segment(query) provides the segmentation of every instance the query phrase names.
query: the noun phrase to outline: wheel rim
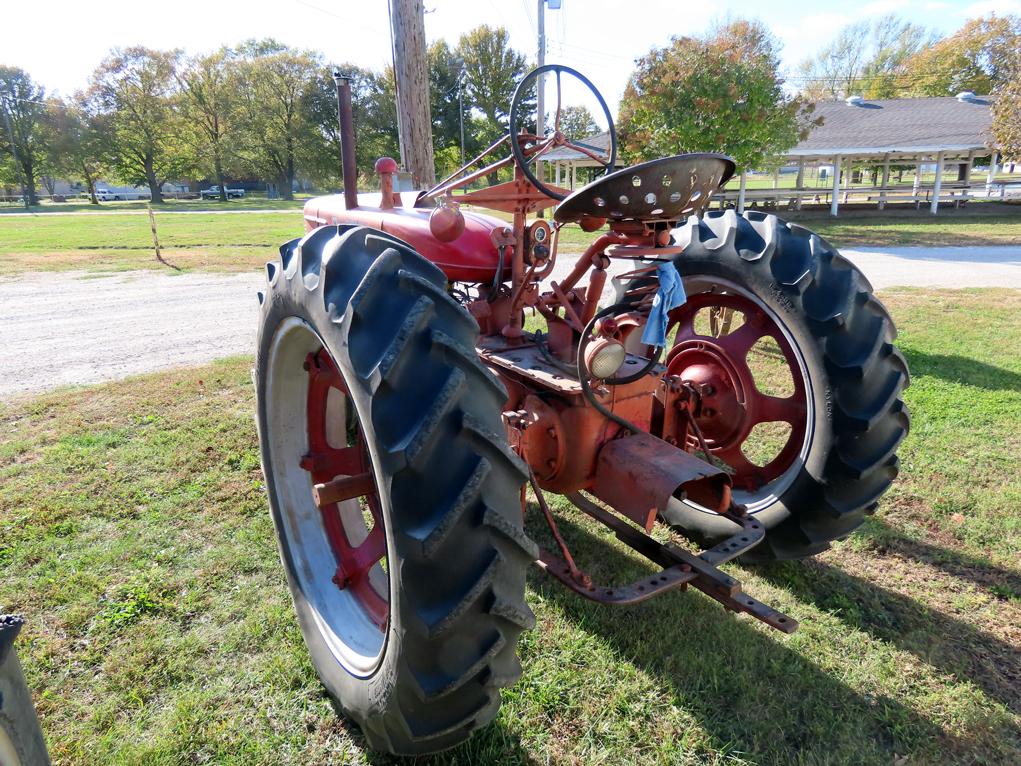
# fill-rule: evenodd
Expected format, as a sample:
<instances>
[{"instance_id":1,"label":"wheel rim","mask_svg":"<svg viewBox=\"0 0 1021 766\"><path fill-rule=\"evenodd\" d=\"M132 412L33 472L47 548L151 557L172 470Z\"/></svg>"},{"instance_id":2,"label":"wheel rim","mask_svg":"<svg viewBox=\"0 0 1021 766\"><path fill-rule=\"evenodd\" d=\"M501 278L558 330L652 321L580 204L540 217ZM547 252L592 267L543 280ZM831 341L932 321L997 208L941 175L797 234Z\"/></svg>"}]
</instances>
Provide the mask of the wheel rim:
<instances>
[{"instance_id":1,"label":"wheel rim","mask_svg":"<svg viewBox=\"0 0 1021 766\"><path fill-rule=\"evenodd\" d=\"M17 752L13 743L4 728L0 725L0 764L4 764L4 766L21 766L22 762Z\"/></svg>"},{"instance_id":2,"label":"wheel rim","mask_svg":"<svg viewBox=\"0 0 1021 766\"><path fill-rule=\"evenodd\" d=\"M368 675L377 667L384 650L390 598L386 533L374 469L350 390L337 365L314 330L302 320L292 316L280 324L270 345L266 397L269 457L267 469L273 472L282 535L286 538L290 570L309 606L310 619L335 658L353 674ZM329 500L329 488L335 479L345 479L339 501ZM318 506L314 487L327 485L319 496Z\"/></svg>"},{"instance_id":3,"label":"wheel rim","mask_svg":"<svg viewBox=\"0 0 1021 766\"><path fill-rule=\"evenodd\" d=\"M773 504L794 480L809 455L814 416L811 384L802 350L776 314L749 290L728 281L697 276L685 279L688 301L670 314L670 324L677 332L666 360L668 375L676 375L692 384L701 395L701 411L695 419L706 440L711 455L731 468L735 501L754 513ZM769 384L749 360L753 348L757 357L760 353L759 342L769 338L775 346L771 361L775 369L789 372L789 394L781 396L764 393ZM753 462L746 453L755 446L758 425L788 424L788 435L773 438L777 449L763 448L766 454ZM705 309L710 319L715 314L719 324L700 327L696 318ZM687 447L698 449L697 439L690 435Z\"/></svg>"}]
</instances>

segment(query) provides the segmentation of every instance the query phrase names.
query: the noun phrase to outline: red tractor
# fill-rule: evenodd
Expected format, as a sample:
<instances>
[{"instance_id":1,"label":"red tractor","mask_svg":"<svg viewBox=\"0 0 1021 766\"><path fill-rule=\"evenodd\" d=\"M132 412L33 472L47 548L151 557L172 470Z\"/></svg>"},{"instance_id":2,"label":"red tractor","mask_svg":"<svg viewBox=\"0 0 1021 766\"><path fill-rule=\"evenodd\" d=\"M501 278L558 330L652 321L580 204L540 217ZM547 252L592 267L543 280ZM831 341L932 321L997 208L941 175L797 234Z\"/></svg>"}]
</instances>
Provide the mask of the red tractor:
<instances>
[{"instance_id":1,"label":"red tractor","mask_svg":"<svg viewBox=\"0 0 1021 766\"><path fill-rule=\"evenodd\" d=\"M896 451L910 424L901 396L909 375L890 317L861 273L818 235L763 212L706 211L711 197L734 174L734 161L719 154L670 156L614 172L617 146L610 112L590 82L568 67L552 65L529 72L514 94L508 135L432 189L411 193L394 191L395 161L378 160L382 193L357 195L349 88L338 75L345 194L311 199L304 207L306 234L280 247L280 258L268 264L255 371L262 464L283 562L308 650L326 688L375 749L401 754L427 753L454 746L496 716L502 688L520 676L516 639L535 622L525 599L526 569L533 563L581 596L607 604L632 604L686 585L786 633L797 623L746 594L719 566L737 557L750 562L813 556L857 528L898 474ZM656 565L655 573L630 584L597 584L574 560L545 496L561 495ZM593 92L610 126L606 148L570 141L560 129L560 97L549 136L527 132L524 96L540 74L576 77ZM565 145L605 165L607 172L573 193L543 181L536 160ZM595 235L584 253L554 280L560 231L571 223ZM552 532L547 551L525 534L522 520L532 507ZM699 554L649 535L661 523L706 547ZM510 167L513 180L470 191L468 185ZM474 212L478 207L510 213L511 221ZM615 271L615 295L606 299L608 269ZM551 207L552 221L528 215ZM756 373L760 357L773 366Z\"/></svg>"}]
</instances>

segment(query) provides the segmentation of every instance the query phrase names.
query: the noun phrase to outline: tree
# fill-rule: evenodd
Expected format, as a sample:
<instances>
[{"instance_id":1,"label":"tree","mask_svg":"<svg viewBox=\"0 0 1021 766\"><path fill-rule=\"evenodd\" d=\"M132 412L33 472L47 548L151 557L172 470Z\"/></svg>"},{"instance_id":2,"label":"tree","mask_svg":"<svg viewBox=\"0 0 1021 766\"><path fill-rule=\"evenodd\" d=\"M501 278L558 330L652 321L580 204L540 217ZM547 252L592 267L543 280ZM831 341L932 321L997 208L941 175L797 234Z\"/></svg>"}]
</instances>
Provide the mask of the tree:
<instances>
[{"instance_id":1,"label":"tree","mask_svg":"<svg viewBox=\"0 0 1021 766\"><path fill-rule=\"evenodd\" d=\"M360 175L372 175L375 160L382 156L394 156L399 152L393 79L391 70L379 74L346 62L337 68L351 78L352 108L355 133L356 163ZM341 183L342 177L342 157L335 84L330 74L325 69L314 78L305 94L302 111L312 124L315 134L314 138L303 143L299 152L301 166L317 181L328 185Z\"/></svg>"},{"instance_id":2,"label":"tree","mask_svg":"<svg viewBox=\"0 0 1021 766\"><path fill-rule=\"evenodd\" d=\"M293 186L298 166L299 154L306 142L315 140L314 125L301 110L307 93L316 79L328 76L319 54L291 49L271 39L259 41L250 41L241 46L240 53L247 57L239 69L238 107L244 130L239 152L253 170L264 177L275 179L283 199L293 199Z\"/></svg>"},{"instance_id":3,"label":"tree","mask_svg":"<svg viewBox=\"0 0 1021 766\"><path fill-rule=\"evenodd\" d=\"M90 112L88 102L84 94L78 93L73 98L53 105L51 115L54 127L54 140L50 146L51 163L55 170L70 179L81 179L87 190L92 204L99 204L96 194L96 182L103 169L102 158L109 153L104 141L109 132L102 123L102 118Z\"/></svg>"},{"instance_id":4,"label":"tree","mask_svg":"<svg viewBox=\"0 0 1021 766\"><path fill-rule=\"evenodd\" d=\"M619 124L623 154L630 160L643 160L690 151L716 151L731 155L740 167L760 167L765 159L777 157L793 145L808 131L810 107L783 92L776 42L761 23L736 20L714 30L704 38L674 37L669 47L655 48L639 60L621 101Z\"/></svg>"},{"instance_id":5,"label":"tree","mask_svg":"<svg viewBox=\"0 0 1021 766\"><path fill-rule=\"evenodd\" d=\"M947 96L963 91L971 91L978 94L988 94L1008 79L1012 59L1021 47L1021 17L1014 15L992 16L968 20L957 32L916 53L905 65L906 94L920 96Z\"/></svg>"},{"instance_id":6,"label":"tree","mask_svg":"<svg viewBox=\"0 0 1021 766\"><path fill-rule=\"evenodd\" d=\"M465 93L473 107L480 111L484 119L472 121L478 142L485 147L507 132L511 101L518 82L528 71L527 58L509 46L509 33L502 27L494 29L483 24L460 37L456 55L464 62Z\"/></svg>"},{"instance_id":7,"label":"tree","mask_svg":"<svg viewBox=\"0 0 1021 766\"><path fill-rule=\"evenodd\" d=\"M906 82L905 71L906 62L933 41L933 35L923 27L909 23L892 14L870 21L862 21L845 26L834 41L825 47L813 58L801 63L802 94L811 99L843 98L853 95L861 95L869 99L894 97L900 94Z\"/></svg>"},{"instance_id":8,"label":"tree","mask_svg":"<svg viewBox=\"0 0 1021 766\"><path fill-rule=\"evenodd\" d=\"M214 176L219 188L221 201L227 202L225 167L232 158L231 141L235 136L235 96L238 84L238 68L233 52L225 47L216 52L191 58L177 74L182 96L183 111L190 129L185 133L193 149L197 167L205 174Z\"/></svg>"},{"instance_id":9,"label":"tree","mask_svg":"<svg viewBox=\"0 0 1021 766\"><path fill-rule=\"evenodd\" d=\"M460 152L462 123L468 124L468 111L462 112L461 107L466 102L461 91L462 86L461 77L463 62L444 40L437 40L428 49L428 58L431 111L434 149L438 156L444 149L455 148ZM470 154L477 151L471 135L466 135L466 152Z\"/></svg>"},{"instance_id":10,"label":"tree","mask_svg":"<svg viewBox=\"0 0 1021 766\"><path fill-rule=\"evenodd\" d=\"M89 93L95 111L104 115L106 124L111 136L111 160L119 176L127 182L148 185L153 203L163 203L162 186L167 180L178 177L188 168L187 155L182 149L183 122L178 109L178 94L175 75L181 56L180 51L158 51L138 46L122 50L116 49L100 64L91 77Z\"/></svg>"},{"instance_id":11,"label":"tree","mask_svg":"<svg viewBox=\"0 0 1021 766\"><path fill-rule=\"evenodd\" d=\"M582 105L565 106L561 112L560 130L571 140L582 140L600 131L599 127L589 109Z\"/></svg>"},{"instance_id":12,"label":"tree","mask_svg":"<svg viewBox=\"0 0 1021 766\"><path fill-rule=\"evenodd\" d=\"M993 104L993 112L992 131L996 145L1004 157L1012 159L1021 158L1021 49L1015 49L1009 57L1002 63L1004 71L994 92L996 97Z\"/></svg>"},{"instance_id":13,"label":"tree","mask_svg":"<svg viewBox=\"0 0 1021 766\"><path fill-rule=\"evenodd\" d=\"M0 108L6 115L0 115L0 123L9 122L10 135L5 124L0 124L0 150L11 157L22 177L28 202L32 205L38 204L36 181L41 173L48 135L46 119L45 89L33 81L27 72L19 68L0 66Z\"/></svg>"}]
</instances>

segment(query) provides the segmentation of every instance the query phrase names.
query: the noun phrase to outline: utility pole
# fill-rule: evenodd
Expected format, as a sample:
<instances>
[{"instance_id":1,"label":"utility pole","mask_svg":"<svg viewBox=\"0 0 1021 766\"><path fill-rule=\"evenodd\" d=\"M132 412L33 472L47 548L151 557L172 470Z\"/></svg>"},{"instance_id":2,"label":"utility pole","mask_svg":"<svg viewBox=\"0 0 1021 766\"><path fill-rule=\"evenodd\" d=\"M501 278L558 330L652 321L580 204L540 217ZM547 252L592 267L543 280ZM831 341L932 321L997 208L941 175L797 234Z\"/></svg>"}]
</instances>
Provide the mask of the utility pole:
<instances>
[{"instance_id":1,"label":"utility pole","mask_svg":"<svg viewBox=\"0 0 1021 766\"><path fill-rule=\"evenodd\" d=\"M547 2L552 10L558 10L561 6L561 0L538 0L537 9L537 25L538 35L537 64L541 69L545 64L545 10ZM537 91L537 116L536 131L541 142L545 134L544 74L538 74L536 83ZM535 162L535 174L540 181L544 181L544 164L540 161ZM539 211L539 216L543 218L543 211Z\"/></svg>"},{"instance_id":2,"label":"utility pole","mask_svg":"<svg viewBox=\"0 0 1021 766\"><path fill-rule=\"evenodd\" d=\"M416 188L423 188L435 182L435 167L433 150L423 4L422 0L390 0L391 26L402 164L411 174Z\"/></svg>"},{"instance_id":3,"label":"utility pole","mask_svg":"<svg viewBox=\"0 0 1021 766\"><path fill-rule=\"evenodd\" d=\"M24 182L22 174L22 170L17 152L13 131L8 112L7 102L3 95L0 95L0 111L2 111L4 121L17 176L21 190L22 200L26 210L30 210L30 203L27 193L27 188Z\"/></svg>"},{"instance_id":4,"label":"utility pole","mask_svg":"<svg viewBox=\"0 0 1021 766\"><path fill-rule=\"evenodd\" d=\"M538 42L537 57L537 64L541 69L545 64L545 12L546 0L538 0L537 13ZM537 78L537 133L541 141L545 131L544 90L544 74L540 74ZM543 180L543 168L541 163L536 162L536 171L539 181Z\"/></svg>"}]
</instances>

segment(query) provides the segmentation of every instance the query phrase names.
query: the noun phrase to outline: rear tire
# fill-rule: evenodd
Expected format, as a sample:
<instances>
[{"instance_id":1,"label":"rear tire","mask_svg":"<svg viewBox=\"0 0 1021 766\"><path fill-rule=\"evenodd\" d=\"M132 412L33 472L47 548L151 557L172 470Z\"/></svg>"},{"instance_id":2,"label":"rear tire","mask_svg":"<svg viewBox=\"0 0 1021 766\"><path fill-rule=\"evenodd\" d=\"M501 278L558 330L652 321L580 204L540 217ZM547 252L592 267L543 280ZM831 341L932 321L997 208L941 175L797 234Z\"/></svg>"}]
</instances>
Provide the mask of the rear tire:
<instances>
[{"instance_id":1,"label":"rear tire","mask_svg":"<svg viewBox=\"0 0 1021 766\"><path fill-rule=\"evenodd\" d=\"M280 261L268 264L256 363L259 438L268 494L281 554L304 638L319 676L344 713L360 726L371 748L405 756L430 753L456 745L497 714L501 688L515 682L521 671L515 649L520 632L535 622L524 598L526 568L539 552L523 532L519 492L526 475L523 463L509 450L501 418L506 391L479 361L474 346L479 328L467 312L447 294L444 274L404 243L384 233L363 227L330 225L282 246ZM280 400L289 376L305 376L300 364L306 348L288 348L293 327L295 342L322 344L343 377L369 453L385 532L390 611L376 659L357 669L336 651L336 637L345 635L345 625L327 625L330 605L321 598L340 600L347 595L329 583L330 571L309 571L308 560L292 534L297 516L315 512L310 480L293 474L301 450L281 450L288 438L289 406L300 420L306 404ZM299 362L280 367L287 355Z\"/></svg>"},{"instance_id":2,"label":"rear tire","mask_svg":"<svg viewBox=\"0 0 1021 766\"><path fill-rule=\"evenodd\" d=\"M901 395L909 380L907 362L893 344L896 334L893 322L862 273L817 234L769 214L728 210L690 219L674 232L674 240L685 249L675 261L689 295L711 283L730 284L756 298L800 352L804 365L811 416L803 456L785 486L754 512L768 530L767 539L743 558L747 561L797 559L817 554L861 525L898 474L897 447L909 431L909 417ZM736 526L714 513L674 500L662 515L666 521L697 541L714 544L738 531Z\"/></svg>"}]
</instances>

